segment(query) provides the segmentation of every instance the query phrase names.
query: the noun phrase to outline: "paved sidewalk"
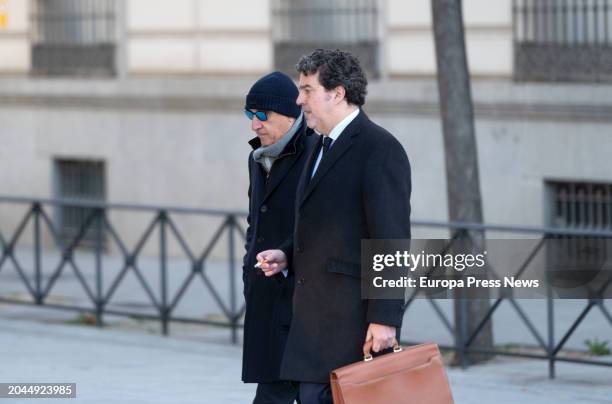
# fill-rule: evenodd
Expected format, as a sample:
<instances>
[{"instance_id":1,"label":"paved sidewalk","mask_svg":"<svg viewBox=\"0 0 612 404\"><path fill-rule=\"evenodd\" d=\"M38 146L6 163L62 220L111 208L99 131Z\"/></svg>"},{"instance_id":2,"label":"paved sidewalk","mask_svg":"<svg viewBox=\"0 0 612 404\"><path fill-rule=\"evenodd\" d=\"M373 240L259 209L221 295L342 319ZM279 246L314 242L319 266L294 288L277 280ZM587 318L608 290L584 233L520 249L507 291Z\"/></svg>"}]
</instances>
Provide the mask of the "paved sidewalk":
<instances>
[{"instance_id":1,"label":"paved sidewalk","mask_svg":"<svg viewBox=\"0 0 612 404\"><path fill-rule=\"evenodd\" d=\"M148 334L140 332L59 324L47 324L3 318L0 314L0 382L77 382L77 402L97 404L118 403L150 404L157 403L251 403L254 387L240 382L241 347L230 344ZM612 403L612 368L558 363L557 380L547 380L547 362L527 360L505 360L500 362L470 368L466 371L450 368L449 376L456 403L462 404L494 402L498 404L515 403ZM10 399L6 403L32 402L31 399ZM37 398L36 403L50 401Z\"/></svg>"}]
</instances>

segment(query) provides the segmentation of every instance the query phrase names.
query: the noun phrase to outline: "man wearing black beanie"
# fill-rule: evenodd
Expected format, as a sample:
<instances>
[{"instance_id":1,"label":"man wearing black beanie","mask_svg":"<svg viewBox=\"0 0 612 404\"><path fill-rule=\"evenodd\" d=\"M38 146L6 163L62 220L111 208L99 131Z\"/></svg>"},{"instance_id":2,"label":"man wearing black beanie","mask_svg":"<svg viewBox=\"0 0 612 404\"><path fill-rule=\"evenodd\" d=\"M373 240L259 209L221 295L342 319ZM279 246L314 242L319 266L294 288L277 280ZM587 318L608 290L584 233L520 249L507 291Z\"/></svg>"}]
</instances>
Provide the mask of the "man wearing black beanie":
<instances>
[{"instance_id":1,"label":"man wearing black beanie","mask_svg":"<svg viewBox=\"0 0 612 404\"><path fill-rule=\"evenodd\" d=\"M296 188L302 169L316 142L311 130L307 128L301 109L296 103L298 92L296 85L285 73L273 72L259 79L251 88L246 97L245 114L251 121L251 129L257 136L249 141L253 149L249 156L248 163L250 183L249 188L249 213L243 269L244 292L246 303L244 332L242 380L247 383L258 383L254 404L275 403L293 403L299 393L297 383L280 379L280 366L291 321L294 278L287 270L274 277L263 276L255 255L260 251L274 247L289 238L293 231Z\"/></svg>"}]
</instances>

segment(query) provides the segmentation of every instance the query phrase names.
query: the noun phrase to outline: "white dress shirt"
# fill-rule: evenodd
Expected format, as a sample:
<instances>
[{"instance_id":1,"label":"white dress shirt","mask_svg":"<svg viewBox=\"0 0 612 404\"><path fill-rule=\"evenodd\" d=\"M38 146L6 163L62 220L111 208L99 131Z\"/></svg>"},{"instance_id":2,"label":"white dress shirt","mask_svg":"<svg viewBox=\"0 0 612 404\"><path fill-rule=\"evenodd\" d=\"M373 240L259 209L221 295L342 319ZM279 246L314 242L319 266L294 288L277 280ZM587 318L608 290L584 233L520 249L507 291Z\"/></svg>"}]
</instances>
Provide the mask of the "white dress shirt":
<instances>
[{"instance_id":1,"label":"white dress shirt","mask_svg":"<svg viewBox=\"0 0 612 404\"><path fill-rule=\"evenodd\" d=\"M335 142L349 124L356 118L360 111L358 107L356 110L351 113L335 126L328 135L321 134L321 136L329 136L332 140L332 144L330 145L330 149L335 143ZM313 177L318 167L322 157L323 150L321 148L311 174L311 178Z\"/></svg>"}]
</instances>

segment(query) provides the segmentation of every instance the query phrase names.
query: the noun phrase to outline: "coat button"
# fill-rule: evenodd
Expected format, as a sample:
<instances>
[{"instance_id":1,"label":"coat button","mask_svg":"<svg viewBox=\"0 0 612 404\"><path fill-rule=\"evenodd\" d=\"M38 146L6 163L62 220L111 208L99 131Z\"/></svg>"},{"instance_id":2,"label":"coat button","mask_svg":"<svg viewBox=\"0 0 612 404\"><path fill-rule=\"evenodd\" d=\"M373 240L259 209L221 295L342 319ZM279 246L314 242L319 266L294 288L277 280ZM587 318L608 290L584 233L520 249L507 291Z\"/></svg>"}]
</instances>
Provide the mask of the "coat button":
<instances>
[{"instance_id":1,"label":"coat button","mask_svg":"<svg viewBox=\"0 0 612 404\"><path fill-rule=\"evenodd\" d=\"M268 211L268 209L267 205L262 205L260 209L260 212L264 213Z\"/></svg>"},{"instance_id":2,"label":"coat button","mask_svg":"<svg viewBox=\"0 0 612 404\"><path fill-rule=\"evenodd\" d=\"M305 281L305 279L304 278L300 278L297 282L298 285L303 285Z\"/></svg>"},{"instance_id":3,"label":"coat button","mask_svg":"<svg viewBox=\"0 0 612 404\"><path fill-rule=\"evenodd\" d=\"M297 252L299 253L303 252L304 248L303 250L303 246L299 245L297 248Z\"/></svg>"},{"instance_id":4,"label":"coat button","mask_svg":"<svg viewBox=\"0 0 612 404\"><path fill-rule=\"evenodd\" d=\"M264 240L264 238L262 237L258 237L256 241L258 243L262 243Z\"/></svg>"}]
</instances>

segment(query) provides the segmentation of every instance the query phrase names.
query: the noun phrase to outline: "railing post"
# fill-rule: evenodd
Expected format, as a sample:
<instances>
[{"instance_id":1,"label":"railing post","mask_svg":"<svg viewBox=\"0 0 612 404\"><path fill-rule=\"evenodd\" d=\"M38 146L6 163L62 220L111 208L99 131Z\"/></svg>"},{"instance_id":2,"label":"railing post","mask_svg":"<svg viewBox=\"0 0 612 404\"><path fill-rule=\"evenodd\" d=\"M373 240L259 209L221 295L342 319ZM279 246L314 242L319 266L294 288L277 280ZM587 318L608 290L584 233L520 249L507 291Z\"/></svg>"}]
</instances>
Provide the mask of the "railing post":
<instances>
[{"instance_id":1,"label":"railing post","mask_svg":"<svg viewBox=\"0 0 612 404\"><path fill-rule=\"evenodd\" d=\"M102 281L103 283L102 274L102 260L103 238L103 222L105 219L103 209L96 209L96 224L95 247L95 261L96 283L96 300L95 304L96 308L96 324L99 329L103 326L103 319L104 303Z\"/></svg>"},{"instance_id":2,"label":"railing post","mask_svg":"<svg viewBox=\"0 0 612 404\"><path fill-rule=\"evenodd\" d=\"M236 296L235 273L235 241L234 237L235 219L233 215L229 215L227 221L228 225L229 261L229 277L230 299L230 308L231 316L230 320L231 324L231 339L233 344L237 344L237 333L238 323L236 308Z\"/></svg>"},{"instance_id":3,"label":"railing post","mask_svg":"<svg viewBox=\"0 0 612 404\"><path fill-rule=\"evenodd\" d=\"M167 337L168 334L169 318L168 314L167 291L167 240L166 236L167 216L167 212L163 209L159 214L160 236L160 260L161 304L161 309L160 316L162 328L162 334Z\"/></svg>"},{"instance_id":4,"label":"railing post","mask_svg":"<svg viewBox=\"0 0 612 404\"><path fill-rule=\"evenodd\" d=\"M41 207L40 203L36 202L33 205L32 210L34 214L34 253L35 263L34 261L35 269L35 302L38 306L42 304L42 297L41 280L42 276L41 257L41 240L40 221Z\"/></svg>"},{"instance_id":5,"label":"railing post","mask_svg":"<svg viewBox=\"0 0 612 404\"><path fill-rule=\"evenodd\" d=\"M552 292L550 282L547 282L547 315L548 337L548 347L549 369L549 379L555 379L555 359L556 353L554 352L555 348L554 327L554 304L552 296Z\"/></svg>"}]
</instances>

